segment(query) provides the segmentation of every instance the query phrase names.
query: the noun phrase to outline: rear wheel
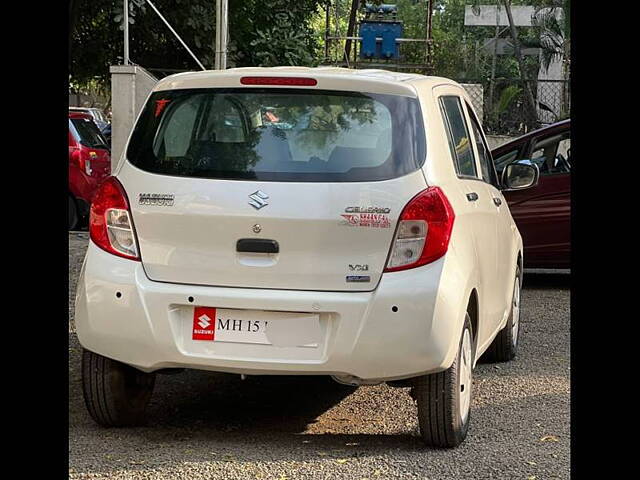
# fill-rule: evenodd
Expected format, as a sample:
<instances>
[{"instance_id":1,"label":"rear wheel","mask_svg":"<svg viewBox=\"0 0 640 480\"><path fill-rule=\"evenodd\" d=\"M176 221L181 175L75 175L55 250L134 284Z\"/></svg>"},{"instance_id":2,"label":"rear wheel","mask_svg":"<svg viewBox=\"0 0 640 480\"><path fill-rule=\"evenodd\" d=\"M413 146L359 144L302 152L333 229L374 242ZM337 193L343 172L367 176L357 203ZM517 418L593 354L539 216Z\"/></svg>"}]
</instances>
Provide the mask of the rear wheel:
<instances>
[{"instance_id":1,"label":"rear wheel","mask_svg":"<svg viewBox=\"0 0 640 480\"><path fill-rule=\"evenodd\" d=\"M144 418L144 412L151 397L155 381L155 373L145 373L123 363L110 359L87 350L83 350L82 365L82 384L85 403L90 415L98 424L109 427L116 426L130 426L142 424Z\"/></svg>"},{"instance_id":2,"label":"rear wheel","mask_svg":"<svg viewBox=\"0 0 640 480\"><path fill-rule=\"evenodd\" d=\"M517 267L515 276L510 315L506 325L498 334L484 355L484 360L492 362L504 362L512 360L515 356L517 352L520 328L520 308L521 294L520 267Z\"/></svg>"},{"instance_id":3,"label":"rear wheel","mask_svg":"<svg viewBox=\"0 0 640 480\"><path fill-rule=\"evenodd\" d=\"M473 348L473 338L469 314L467 313L456 359L450 368L442 372L417 378L411 394L417 403L419 427L422 439L429 446L444 448L457 447L465 438L469 429L472 385Z\"/></svg>"},{"instance_id":4,"label":"rear wheel","mask_svg":"<svg viewBox=\"0 0 640 480\"><path fill-rule=\"evenodd\" d=\"M76 204L73 198L69 194L68 199L69 204L68 217L68 229L72 230L77 227L78 221L78 213Z\"/></svg>"}]
</instances>

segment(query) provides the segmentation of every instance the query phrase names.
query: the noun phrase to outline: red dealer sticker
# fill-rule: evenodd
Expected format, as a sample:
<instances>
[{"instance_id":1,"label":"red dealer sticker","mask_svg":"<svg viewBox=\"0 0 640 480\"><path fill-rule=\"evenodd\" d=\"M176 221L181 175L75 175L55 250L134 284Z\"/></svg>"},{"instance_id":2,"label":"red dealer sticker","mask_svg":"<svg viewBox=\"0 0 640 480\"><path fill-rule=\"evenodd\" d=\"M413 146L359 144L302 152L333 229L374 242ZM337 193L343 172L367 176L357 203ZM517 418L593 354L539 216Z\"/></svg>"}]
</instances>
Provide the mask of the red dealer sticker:
<instances>
[{"instance_id":1,"label":"red dealer sticker","mask_svg":"<svg viewBox=\"0 0 640 480\"><path fill-rule=\"evenodd\" d=\"M390 228L391 224L388 215L384 214L360 213L358 214L342 214L341 216L346 220L344 223L350 226L380 228Z\"/></svg>"},{"instance_id":2,"label":"red dealer sticker","mask_svg":"<svg viewBox=\"0 0 640 480\"><path fill-rule=\"evenodd\" d=\"M216 319L216 308L206 307L195 307L194 310L192 336L192 340L208 340L213 341L214 339Z\"/></svg>"}]
</instances>

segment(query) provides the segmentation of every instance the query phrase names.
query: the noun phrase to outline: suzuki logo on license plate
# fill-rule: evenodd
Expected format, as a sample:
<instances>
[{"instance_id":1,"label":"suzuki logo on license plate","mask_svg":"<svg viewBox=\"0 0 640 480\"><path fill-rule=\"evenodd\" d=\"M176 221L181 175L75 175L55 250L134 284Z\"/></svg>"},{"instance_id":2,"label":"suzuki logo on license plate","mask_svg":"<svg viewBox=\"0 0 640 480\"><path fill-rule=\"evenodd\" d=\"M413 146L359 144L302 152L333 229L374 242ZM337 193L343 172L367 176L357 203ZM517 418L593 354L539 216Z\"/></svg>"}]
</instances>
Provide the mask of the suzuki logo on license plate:
<instances>
[{"instance_id":1,"label":"suzuki logo on license plate","mask_svg":"<svg viewBox=\"0 0 640 480\"><path fill-rule=\"evenodd\" d=\"M211 319L205 314L201 315L203 316L198 317L198 322L199 326L203 329L205 329L210 325L211 321Z\"/></svg>"},{"instance_id":2,"label":"suzuki logo on license plate","mask_svg":"<svg viewBox=\"0 0 640 480\"><path fill-rule=\"evenodd\" d=\"M194 309L192 333L192 340L207 340L214 341L215 330L216 308L204 307L195 307Z\"/></svg>"},{"instance_id":3,"label":"suzuki logo on license plate","mask_svg":"<svg viewBox=\"0 0 640 480\"><path fill-rule=\"evenodd\" d=\"M265 201L270 197L262 191L259 190L249 195L250 200L248 203L256 209L258 210L269 204Z\"/></svg>"}]
</instances>

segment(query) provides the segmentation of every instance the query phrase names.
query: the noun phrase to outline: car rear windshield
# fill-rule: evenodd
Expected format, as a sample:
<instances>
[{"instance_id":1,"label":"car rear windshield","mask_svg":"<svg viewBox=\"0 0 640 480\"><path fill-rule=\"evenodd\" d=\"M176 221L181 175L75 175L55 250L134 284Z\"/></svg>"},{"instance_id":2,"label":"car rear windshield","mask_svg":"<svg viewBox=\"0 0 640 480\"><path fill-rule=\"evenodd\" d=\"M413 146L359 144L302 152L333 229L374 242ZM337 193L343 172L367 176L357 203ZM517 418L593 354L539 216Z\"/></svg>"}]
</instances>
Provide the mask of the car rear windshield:
<instances>
[{"instance_id":1,"label":"car rear windshield","mask_svg":"<svg viewBox=\"0 0 640 480\"><path fill-rule=\"evenodd\" d=\"M410 173L421 167L425 158L425 138L420 109L417 99L402 96L338 91L306 91L286 89L241 88L237 89L198 89L165 91L152 94L135 127L127 151L127 158L136 167L158 174L206 178L276 181L344 182L386 180Z\"/></svg>"},{"instance_id":2,"label":"car rear windshield","mask_svg":"<svg viewBox=\"0 0 640 480\"><path fill-rule=\"evenodd\" d=\"M108 148L105 140L96 125L91 120L84 118L70 118L72 129L75 129L75 134L78 140L81 144L90 148L104 149Z\"/></svg>"}]
</instances>

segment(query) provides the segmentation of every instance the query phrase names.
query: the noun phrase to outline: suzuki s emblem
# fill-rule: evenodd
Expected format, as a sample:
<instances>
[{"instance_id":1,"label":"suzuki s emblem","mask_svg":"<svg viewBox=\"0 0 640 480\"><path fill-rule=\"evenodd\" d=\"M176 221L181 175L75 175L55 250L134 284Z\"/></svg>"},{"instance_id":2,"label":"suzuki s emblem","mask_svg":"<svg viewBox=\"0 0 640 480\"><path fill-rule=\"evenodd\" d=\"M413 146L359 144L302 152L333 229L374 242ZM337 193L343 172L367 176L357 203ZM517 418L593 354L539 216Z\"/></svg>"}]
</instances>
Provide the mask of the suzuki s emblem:
<instances>
[{"instance_id":1,"label":"suzuki s emblem","mask_svg":"<svg viewBox=\"0 0 640 480\"><path fill-rule=\"evenodd\" d=\"M250 200L248 203L256 209L258 210L269 204L265 201L270 197L262 191L259 190L249 195Z\"/></svg>"},{"instance_id":2,"label":"suzuki s emblem","mask_svg":"<svg viewBox=\"0 0 640 480\"><path fill-rule=\"evenodd\" d=\"M205 314L204 314L199 317L198 318L198 324L202 329L206 329L211 323L211 318L209 317Z\"/></svg>"}]
</instances>

